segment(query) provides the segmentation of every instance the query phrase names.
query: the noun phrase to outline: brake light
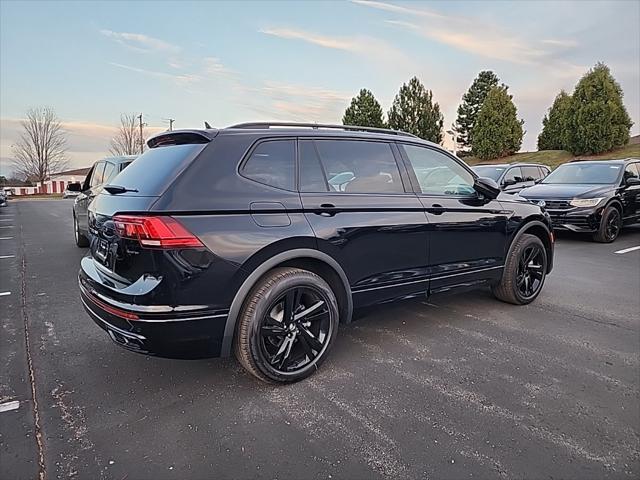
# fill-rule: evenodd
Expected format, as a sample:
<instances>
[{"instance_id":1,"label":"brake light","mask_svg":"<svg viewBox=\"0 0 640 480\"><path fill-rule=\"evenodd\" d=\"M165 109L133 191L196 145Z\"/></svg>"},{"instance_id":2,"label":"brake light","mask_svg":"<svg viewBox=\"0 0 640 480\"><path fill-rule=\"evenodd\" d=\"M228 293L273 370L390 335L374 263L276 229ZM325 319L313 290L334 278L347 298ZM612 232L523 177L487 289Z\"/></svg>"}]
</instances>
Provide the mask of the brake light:
<instances>
[{"instance_id":1,"label":"brake light","mask_svg":"<svg viewBox=\"0 0 640 480\"><path fill-rule=\"evenodd\" d=\"M198 238L191 233L174 218L166 216L134 216L118 215L113 218L116 231L120 237L129 239L138 240L143 247L154 248L191 248L204 247Z\"/></svg>"}]
</instances>

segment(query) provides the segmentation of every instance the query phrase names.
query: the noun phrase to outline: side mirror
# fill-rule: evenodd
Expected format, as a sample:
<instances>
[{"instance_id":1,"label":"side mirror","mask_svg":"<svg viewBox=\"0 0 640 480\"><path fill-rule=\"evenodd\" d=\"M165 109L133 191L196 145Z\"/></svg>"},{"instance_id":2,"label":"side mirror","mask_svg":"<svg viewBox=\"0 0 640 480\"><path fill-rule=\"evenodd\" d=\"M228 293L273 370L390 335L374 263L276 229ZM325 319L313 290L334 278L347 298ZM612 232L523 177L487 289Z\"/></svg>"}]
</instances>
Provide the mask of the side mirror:
<instances>
[{"instance_id":1,"label":"side mirror","mask_svg":"<svg viewBox=\"0 0 640 480\"><path fill-rule=\"evenodd\" d=\"M515 179L511 178L512 179L506 179L502 182L504 186L509 186L514 185L517 183Z\"/></svg>"},{"instance_id":2,"label":"side mirror","mask_svg":"<svg viewBox=\"0 0 640 480\"><path fill-rule=\"evenodd\" d=\"M490 199L494 199L497 198L501 191L500 187L493 179L486 177L477 177L474 183L474 189L479 193Z\"/></svg>"},{"instance_id":3,"label":"side mirror","mask_svg":"<svg viewBox=\"0 0 640 480\"><path fill-rule=\"evenodd\" d=\"M80 192L82 187L82 185L78 182L74 183L71 183L67 185L66 189L71 192Z\"/></svg>"},{"instance_id":4,"label":"side mirror","mask_svg":"<svg viewBox=\"0 0 640 480\"><path fill-rule=\"evenodd\" d=\"M640 185L640 179L636 177L630 177L626 179L626 185L629 186L635 186Z\"/></svg>"}]
</instances>

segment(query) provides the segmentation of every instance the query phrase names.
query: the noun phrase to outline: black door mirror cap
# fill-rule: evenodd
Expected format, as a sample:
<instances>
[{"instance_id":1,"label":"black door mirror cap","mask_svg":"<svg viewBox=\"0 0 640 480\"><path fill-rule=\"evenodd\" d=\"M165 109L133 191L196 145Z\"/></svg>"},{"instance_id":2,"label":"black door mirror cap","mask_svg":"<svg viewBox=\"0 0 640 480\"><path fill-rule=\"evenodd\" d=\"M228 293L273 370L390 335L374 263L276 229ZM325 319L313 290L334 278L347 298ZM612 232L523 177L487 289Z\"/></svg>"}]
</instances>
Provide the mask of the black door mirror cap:
<instances>
[{"instance_id":1,"label":"black door mirror cap","mask_svg":"<svg viewBox=\"0 0 640 480\"><path fill-rule=\"evenodd\" d=\"M500 187L493 179L486 177L479 177L475 179L474 185L474 189L479 193L490 199L494 199L497 198L501 191Z\"/></svg>"}]
</instances>

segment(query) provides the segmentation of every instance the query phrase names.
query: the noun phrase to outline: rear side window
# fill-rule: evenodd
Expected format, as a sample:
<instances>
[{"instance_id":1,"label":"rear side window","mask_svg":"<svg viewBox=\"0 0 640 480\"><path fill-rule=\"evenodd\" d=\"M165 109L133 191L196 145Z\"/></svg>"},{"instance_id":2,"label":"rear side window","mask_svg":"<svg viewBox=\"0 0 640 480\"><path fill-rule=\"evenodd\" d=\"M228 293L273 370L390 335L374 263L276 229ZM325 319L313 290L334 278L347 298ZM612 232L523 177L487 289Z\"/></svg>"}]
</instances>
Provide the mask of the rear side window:
<instances>
[{"instance_id":1,"label":"rear side window","mask_svg":"<svg viewBox=\"0 0 640 480\"><path fill-rule=\"evenodd\" d=\"M208 144L184 144L178 145L150 148L143 154L135 159L128 167L121 171L116 180L118 186L137 191L132 194L142 196L159 196L176 177Z\"/></svg>"},{"instance_id":2,"label":"rear side window","mask_svg":"<svg viewBox=\"0 0 640 480\"><path fill-rule=\"evenodd\" d=\"M397 193L405 193L398 167L389 144L382 142L374 142L351 140L317 140L317 141L301 141L300 163L301 167L301 190L307 192L333 192L378 194Z\"/></svg>"},{"instance_id":3,"label":"rear side window","mask_svg":"<svg viewBox=\"0 0 640 480\"><path fill-rule=\"evenodd\" d=\"M105 164L105 168L104 170L102 183L107 183L116 175L114 175L116 171L115 166L113 163L107 162Z\"/></svg>"},{"instance_id":4,"label":"rear side window","mask_svg":"<svg viewBox=\"0 0 640 480\"><path fill-rule=\"evenodd\" d=\"M289 190L295 190L294 180L295 178L295 145L294 140L268 140L258 144L242 167L241 174L246 177L257 182L274 187Z\"/></svg>"}]
</instances>

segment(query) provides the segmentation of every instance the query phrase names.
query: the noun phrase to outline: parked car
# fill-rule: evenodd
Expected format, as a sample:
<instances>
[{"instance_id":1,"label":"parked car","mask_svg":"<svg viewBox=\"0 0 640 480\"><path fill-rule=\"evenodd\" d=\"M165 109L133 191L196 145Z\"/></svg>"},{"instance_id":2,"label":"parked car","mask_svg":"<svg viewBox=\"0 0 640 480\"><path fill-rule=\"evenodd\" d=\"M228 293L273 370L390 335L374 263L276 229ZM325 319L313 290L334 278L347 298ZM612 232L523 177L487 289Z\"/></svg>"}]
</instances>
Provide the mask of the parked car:
<instances>
[{"instance_id":1,"label":"parked car","mask_svg":"<svg viewBox=\"0 0 640 480\"><path fill-rule=\"evenodd\" d=\"M479 176L491 178L497 182L505 193L515 194L524 188L532 186L544 179L550 173L550 169L546 165L531 163L516 163L512 164L481 164L471 167Z\"/></svg>"},{"instance_id":2,"label":"parked car","mask_svg":"<svg viewBox=\"0 0 640 480\"><path fill-rule=\"evenodd\" d=\"M620 160L586 161L576 161L561 165L539 184L521 191L519 195L534 202L543 203L551 216L554 229L591 233L594 241L606 243L613 242L618 236L623 226L640 221L640 159L622 159Z\"/></svg>"},{"instance_id":3,"label":"parked car","mask_svg":"<svg viewBox=\"0 0 640 480\"><path fill-rule=\"evenodd\" d=\"M80 182L75 182L67 185L67 187L63 192L63 198L73 198L77 197L80 193L82 185Z\"/></svg>"},{"instance_id":4,"label":"parked car","mask_svg":"<svg viewBox=\"0 0 640 480\"><path fill-rule=\"evenodd\" d=\"M75 242L78 247L85 247L89 246L89 242L90 232L88 226L88 219L87 215L88 207L92 200L103 190L104 186L129 165L137 156L130 156L108 157L95 163L87 175L83 183L69 184L67 188L70 192L78 192L73 207L73 214L74 236Z\"/></svg>"},{"instance_id":5,"label":"parked car","mask_svg":"<svg viewBox=\"0 0 640 480\"><path fill-rule=\"evenodd\" d=\"M7 194L2 190L0 190L0 207L4 207L7 206Z\"/></svg>"},{"instance_id":6,"label":"parked car","mask_svg":"<svg viewBox=\"0 0 640 480\"><path fill-rule=\"evenodd\" d=\"M267 382L293 382L311 375L327 356L341 324L350 323L354 308L425 295L489 285L498 299L515 304L527 304L537 297L553 264L553 238L549 216L538 206L516 196L502 194L494 180L477 177L464 163L437 145L402 132L372 128L307 124L240 124L225 129L185 130L162 133L148 140L149 149L98 194L89 207L89 227L93 236L89 255L82 259L79 280L82 301L88 314L118 345L133 351L159 356L185 358L235 355L248 372ZM417 172L435 171L439 173L418 177Z\"/></svg>"}]
</instances>

